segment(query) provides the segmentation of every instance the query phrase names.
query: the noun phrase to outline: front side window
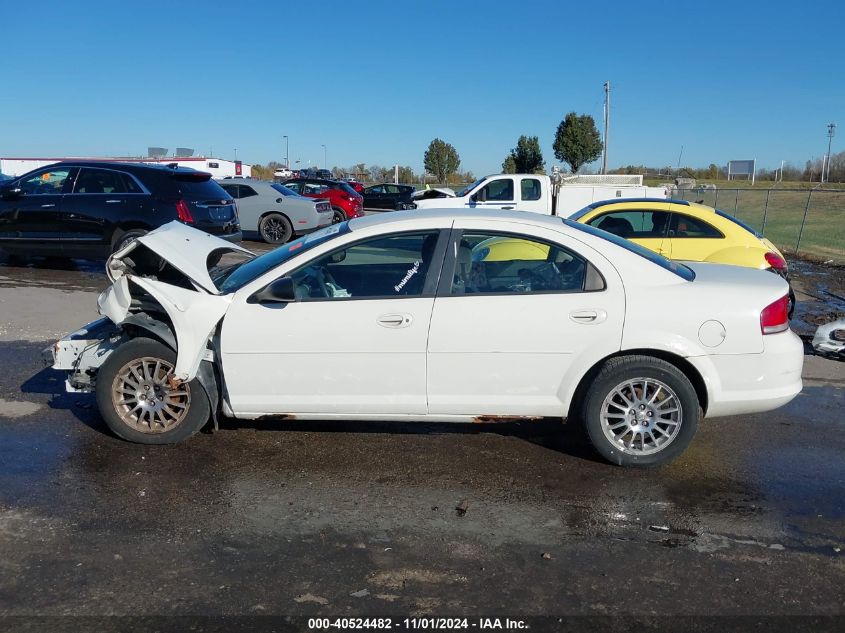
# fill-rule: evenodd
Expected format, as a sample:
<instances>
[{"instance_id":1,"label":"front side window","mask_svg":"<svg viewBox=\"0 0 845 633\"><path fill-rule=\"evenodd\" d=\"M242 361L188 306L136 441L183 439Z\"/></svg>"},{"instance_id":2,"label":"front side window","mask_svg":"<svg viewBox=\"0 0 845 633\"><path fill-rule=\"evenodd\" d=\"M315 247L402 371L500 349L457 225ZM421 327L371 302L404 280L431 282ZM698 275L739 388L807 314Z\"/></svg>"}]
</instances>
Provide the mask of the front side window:
<instances>
[{"instance_id":1,"label":"front side window","mask_svg":"<svg viewBox=\"0 0 845 633\"><path fill-rule=\"evenodd\" d=\"M513 180L509 178L507 179L500 179L494 180L485 186L483 190L486 194L486 201L513 201L514 197L514 187Z\"/></svg>"},{"instance_id":2,"label":"front side window","mask_svg":"<svg viewBox=\"0 0 845 633\"><path fill-rule=\"evenodd\" d=\"M540 199L541 195L541 189L540 180L532 178L526 178L521 180L521 200L526 201L535 201Z\"/></svg>"},{"instance_id":3,"label":"front side window","mask_svg":"<svg viewBox=\"0 0 845 633\"><path fill-rule=\"evenodd\" d=\"M488 294L511 293L566 292L581 291L585 289L588 265L584 259L562 247L524 236L466 232L462 236L457 249L457 258L454 278L451 287L451 294ZM591 290L600 289L592 286Z\"/></svg>"},{"instance_id":4,"label":"front side window","mask_svg":"<svg viewBox=\"0 0 845 633\"><path fill-rule=\"evenodd\" d=\"M436 268L433 258L439 235L438 230L377 237L354 244L320 257L292 273L296 291L296 297L300 300L415 297L423 294L429 271Z\"/></svg>"},{"instance_id":5,"label":"front side window","mask_svg":"<svg viewBox=\"0 0 845 633\"><path fill-rule=\"evenodd\" d=\"M69 174L69 169L65 168L59 168L51 170L44 170L20 182L19 186L23 193L27 195L57 195L61 194L66 180Z\"/></svg>"},{"instance_id":6,"label":"front side window","mask_svg":"<svg viewBox=\"0 0 845 633\"><path fill-rule=\"evenodd\" d=\"M670 213L666 211L639 210L624 210L606 213L589 220L586 224L627 239L634 238L644 239L653 238L663 238L666 234Z\"/></svg>"}]
</instances>

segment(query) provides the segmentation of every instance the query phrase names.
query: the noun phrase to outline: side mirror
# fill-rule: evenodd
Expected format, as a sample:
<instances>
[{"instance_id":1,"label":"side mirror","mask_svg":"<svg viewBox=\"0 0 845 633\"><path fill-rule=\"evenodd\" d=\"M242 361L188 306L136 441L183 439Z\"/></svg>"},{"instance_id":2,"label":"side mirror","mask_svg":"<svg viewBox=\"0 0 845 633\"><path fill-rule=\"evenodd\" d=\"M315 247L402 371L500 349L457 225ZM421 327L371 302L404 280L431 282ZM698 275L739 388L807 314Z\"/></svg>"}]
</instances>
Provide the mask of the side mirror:
<instances>
[{"instance_id":1,"label":"side mirror","mask_svg":"<svg viewBox=\"0 0 845 633\"><path fill-rule=\"evenodd\" d=\"M249 302L262 304L273 303L286 303L296 301L295 290L295 283L291 277L285 276L276 280L257 292L251 297Z\"/></svg>"},{"instance_id":2,"label":"side mirror","mask_svg":"<svg viewBox=\"0 0 845 633\"><path fill-rule=\"evenodd\" d=\"M337 251L331 254L330 258L332 263L339 263L343 262L346 258L347 254L345 250L340 250L342 251Z\"/></svg>"},{"instance_id":3,"label":"side mirror","mask_svg":"<svg viewBox=\"0 0 845 633\"><path fill-rule=\"evenodd\" d=\"M487 194L486 187L484 187L477 192L477 193L472 196L473 201L480 202L487 202Z\"/></svg>"},{"instance_id":4,"label":"side mirror","mask_svg":"<svg viewBox=\"0 0 845 633\"><path fill-rule=\"evenodd\" d=\"M20 187L15 186L2 189L2 198L5 199L10 200L19 198L24 195L23 191Z\"/></svg>"}]
</instances>

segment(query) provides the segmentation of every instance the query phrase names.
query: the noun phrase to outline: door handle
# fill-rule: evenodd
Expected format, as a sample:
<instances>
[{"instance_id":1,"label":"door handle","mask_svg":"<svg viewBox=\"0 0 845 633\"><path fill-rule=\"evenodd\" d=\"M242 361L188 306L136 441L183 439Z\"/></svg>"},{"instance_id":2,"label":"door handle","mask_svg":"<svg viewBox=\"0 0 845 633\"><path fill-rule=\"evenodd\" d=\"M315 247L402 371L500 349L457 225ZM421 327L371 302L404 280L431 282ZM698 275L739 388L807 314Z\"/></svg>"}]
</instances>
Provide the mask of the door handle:
<instances>
[{"instance_id":1,"label":"door handle","mask_svg":"<svg viewBox=\"0 0 845 633\"><path fill-rule=\"evenodd\" d=\"M106 200L106 204L111 204L122 203L123 201L124 200L116 199L108 199L110 200Z\"/></svg>"},{"instance_id":2,"label":"door handle","mask_svg":"<svg viewBox=\"0 0 845 633\"><path fill-rule=\"evenodd\" d=\"M399 328L408 327L411 323L413 319L410 314L389 314L380 316L377 320L378 324L384 327L395 328Z\"/></svg>"},{"instance_id":3,"label":"door handle","mask_svg":"<svg viewBox=\"0 0 845 633\"><path fill-rule=\"evenodd\" d=\"M56 205L54 204L42 204L41 207L42 209L55 208Z\"/></svg>"},{"instance_id":4,"label":"door handle","mask_svg":"<svg viewBox=\"0 0 845 633\"><path fill-rule=\"evenodd\" d=\"M502 210L512 210L516 207L512 206L504 206L503 205Z\"/></svg>"},{"instance_id":5,"label":"door handle","mask_svg":"<svg viewBox=\"0 0 845 633\"><path fill-rule=\"evenodd\" d=\"M578 310L570 312L570 319L577 323L587 324L600 323L605 321L607 317L607 312L603 310Z\"/></svg>"}]
</instances>

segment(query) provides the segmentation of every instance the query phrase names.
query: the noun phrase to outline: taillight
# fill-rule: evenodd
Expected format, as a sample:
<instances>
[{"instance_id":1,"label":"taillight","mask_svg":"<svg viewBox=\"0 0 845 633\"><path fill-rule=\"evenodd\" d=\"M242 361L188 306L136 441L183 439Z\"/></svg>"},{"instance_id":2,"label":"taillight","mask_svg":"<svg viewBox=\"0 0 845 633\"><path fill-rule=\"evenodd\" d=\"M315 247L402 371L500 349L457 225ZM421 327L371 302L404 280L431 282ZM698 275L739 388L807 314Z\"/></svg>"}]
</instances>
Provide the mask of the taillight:
<instances>
[{"instance_id":1,"label":"taillight","mask_svg":"<svg viewBox=\"0 0 845 633\"><path fill-rule=\"evenodd\" d=\"M185 200L179 199L175 205L176 207L178 220L182 222L191 224L194 223L194 220L191 213L189 208Z\"/></svg>"},{"instance_id":2,"label":"taillight","mask_svg":"<svg viewBox=\"0 0 845 633\"><path fill-rule=\"evenodd\" d=\"M765 253L764 257L767 263L774 269L781 272L786 272L788 269L788 265L785 259L776 253L772 251Z\"/></svg>"},{"instance_id":3,"label":"taillight","mask_svg":"<svg viewBox=\"0 0 845 633\"><path fill-rule=\"evenodd\" d=\"M762 310L760 317L761 331L763 335L781 332L787 330L789 326L788 319L788 305L789 301L788 296L784 296L769 305Z\"/></svg>"}]
</instances>

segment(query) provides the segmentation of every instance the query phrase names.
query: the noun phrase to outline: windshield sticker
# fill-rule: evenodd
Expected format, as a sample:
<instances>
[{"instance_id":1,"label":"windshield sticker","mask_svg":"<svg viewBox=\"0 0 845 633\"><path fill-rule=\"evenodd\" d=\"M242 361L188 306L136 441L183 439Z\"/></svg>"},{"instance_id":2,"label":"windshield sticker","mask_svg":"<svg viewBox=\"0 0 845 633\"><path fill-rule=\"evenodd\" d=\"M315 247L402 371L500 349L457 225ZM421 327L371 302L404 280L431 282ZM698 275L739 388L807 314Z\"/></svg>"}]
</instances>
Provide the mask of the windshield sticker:
<instances>
[{"instance_id":1,"label":"windshield sticker","mask_svg":"<svg viewBox=\"0 0 845 633\"><path fill-rule=\"evenodd\" d=\"M407 272L401 281L393 288L398 294L402 289L414 275L418 273L420 266L421 262L420 260L416 260L411 268Z\"/></svg>"}]
</instances>

